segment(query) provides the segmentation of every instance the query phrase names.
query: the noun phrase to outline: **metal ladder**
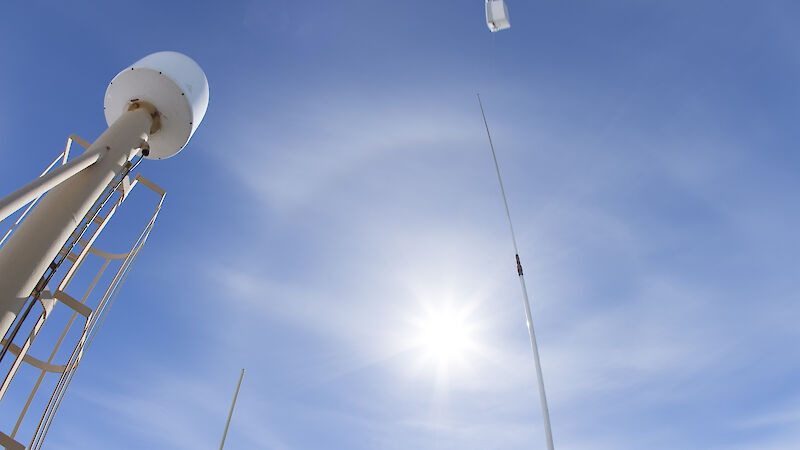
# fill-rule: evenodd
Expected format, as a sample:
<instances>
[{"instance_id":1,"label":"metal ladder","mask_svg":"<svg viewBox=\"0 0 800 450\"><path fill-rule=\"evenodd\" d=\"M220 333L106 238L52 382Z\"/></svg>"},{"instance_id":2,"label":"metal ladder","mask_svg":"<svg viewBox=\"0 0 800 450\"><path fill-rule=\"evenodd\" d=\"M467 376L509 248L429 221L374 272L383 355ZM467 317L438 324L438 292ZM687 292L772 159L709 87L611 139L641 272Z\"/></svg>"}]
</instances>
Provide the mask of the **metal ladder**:
<instances>
[{"instance_id":1,"label":"metal ladder","mask_svg":"<svg viewBox=\"0 0 800 450\"><path fill-rule=\"evenodd\" d=\"M135 163L127 161L120 172L109 184L81 221L62 247L58 254L51 263L26 301L27 305L23 313L17 320L13 329L2 340L3 345L0 351L0 364L2 362L18 332L30 313L35 303L39 302L48 284L66 259L70 258L74 248L80 241L91 224L96 223L100 212L115 192L119 192L124 195L124 182L129 173L143 160L141 153ZM24 355L21 351L8 376L12 378ZM38 333L38 329L34 329L28 341L32 341L35 336L34 330ZM92 244L88 242L84 247L88 248Z\"/></svg>"}]
</instances>

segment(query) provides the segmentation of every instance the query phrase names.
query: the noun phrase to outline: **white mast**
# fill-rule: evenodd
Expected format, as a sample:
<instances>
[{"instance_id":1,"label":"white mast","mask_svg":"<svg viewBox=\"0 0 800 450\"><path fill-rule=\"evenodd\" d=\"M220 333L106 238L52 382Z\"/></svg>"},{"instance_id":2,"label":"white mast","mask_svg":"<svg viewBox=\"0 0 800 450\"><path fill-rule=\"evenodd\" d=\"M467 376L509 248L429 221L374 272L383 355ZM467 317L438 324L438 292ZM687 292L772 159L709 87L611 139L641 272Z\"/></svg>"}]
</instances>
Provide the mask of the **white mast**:
<instances>
[{"instance_id":1,"label":"white mast","mask_svg":"<svg viewBox=\"0 0 800 450\"><path fill-rule=\"evenodd\" d=\"M6 334L29 297L40 293L47 287L39 283L64 244L111 181L123 170L123 166L137 153L152 159L161 159L176 154L184 147L204 116L208 101L208 84L202 69L187 56L174 52L160 52L148 56L118 74L107 87L104 108L109 128L78 158L33 181L0 201L0 220L47 192L0 250L0 332L0 336Z\"/></svg>"},{"instance_id":2,"label":"white mast","mask_svg":"<svg viewBox=\"0 0 800 450\"><path fill-rule=\"evenodd\" d=\"M147 56L121 72L110 83L105 93L104 108L108 129L91 145L76 137L87 150L72 162L66 162L72 135L63 154L63 165L52 170L53 164L38 178L0 200L0 221L31 202L0 243L0 336L4 335L0 352L1 372L0 397L3 415L7 415L24 396L6 396L10 386L20 386L23 391L30 386L12 381L23 363L32 366L21 373L26 377L38 371L39 375L19 413L14 429L0 431L0 446L13 450L26 448L18 434L34 433L27 448L40 448L80 361L147 238L163 202L165 191L139 174L132 181L128 175L143 158L161 159L173 156L183 149L204 117L209 99L208 83L202 69L190 58L177 52L159 52ZM101 252L93 244L118 207L136 184L142 184L161 196L154 213L128 253ZM34 340L55 307L73 311L46 361L28 353ZM77 299L66 291L75 273L90 253L104 261L82 298ZM43 381L58 379L35 430L23 423L31 406ZM112 261L119 268L96 306L86 300ZM66 362L58 365L54 360L69 331L76 329L79 334Z\"/></svg>"},{"instance_id":3,"label":"white mast","mask_svg":"<svg viewBox=\"0 0 800 450\"><path fill-rule=\"evenodd\" d=\"M554 450L552 434L548 407L546 397L542 371L536 338L535 335L529 300L518 249L507 200L493 144L479 94L477 94L482 115L490 145L491 151L504 204L507 215L510 232L515 253L516 265L518 275L522 291L527 326L529 333L531 346L533 354L538 384L538 388L544 424L547 446L548 450Z\"/></svg>"}]
</instances>

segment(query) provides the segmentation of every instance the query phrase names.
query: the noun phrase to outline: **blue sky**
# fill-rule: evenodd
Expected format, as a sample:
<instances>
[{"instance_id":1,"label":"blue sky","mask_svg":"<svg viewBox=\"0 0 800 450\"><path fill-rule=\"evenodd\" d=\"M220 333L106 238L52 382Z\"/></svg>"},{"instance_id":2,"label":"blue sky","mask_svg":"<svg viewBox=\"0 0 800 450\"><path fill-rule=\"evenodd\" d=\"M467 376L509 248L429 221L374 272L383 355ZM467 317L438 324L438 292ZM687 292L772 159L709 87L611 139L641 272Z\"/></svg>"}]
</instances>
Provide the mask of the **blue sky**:
<instances>
[{"instance_id":1,"label":"blue sky","mask_svg":"<svg viewBox=\"0 0 800 450\"><path fill-rule=\"evenodd\" d=\"M795 449L800 438L798 263L800 214L796 116L800 107L799 7L792 2L509 1L512 29L492 35L485 26L481 0L424 2L5 2L0 10L0 132L4 164L0 164L0 194L33 178L54 158L71 132L93 141L106 127L101 106L105 87L117 72L151 52L174 49L193 57L206 71L212 93L207 115L186 149L173 159L143 162L140 172L169 191L164 210L96 341L84 359L47 440L50 449L216 448L240 367L247 371L225 448L460 449L545 448L537 393L510 241L475 93L481 91L506 184L531 297L548 391L556 449ZM430 355L419 329L431 313L451 312L464 323L470 346L461 357L445 361ZM102 244L124 248L125 213L136 218L137 202L116 221Z\"/></svg>"}]
</instances>

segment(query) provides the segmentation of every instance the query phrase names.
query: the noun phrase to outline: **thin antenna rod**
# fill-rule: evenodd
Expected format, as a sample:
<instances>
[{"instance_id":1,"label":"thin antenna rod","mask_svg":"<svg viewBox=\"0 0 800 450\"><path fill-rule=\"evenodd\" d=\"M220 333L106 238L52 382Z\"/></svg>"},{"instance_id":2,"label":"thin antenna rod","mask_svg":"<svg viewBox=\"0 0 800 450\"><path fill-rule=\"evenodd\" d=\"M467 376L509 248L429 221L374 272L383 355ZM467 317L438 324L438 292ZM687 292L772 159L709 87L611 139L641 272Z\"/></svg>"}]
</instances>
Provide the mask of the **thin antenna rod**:
<instances>
[{"instance_id":1,"label":"thin antenna rod","mask_svg":"<svg viewBox=\"0 0 800 450\"><path fill-rule=\"evenodd\" d=\"M515 253L516 265L522 291L526 315L527 325L530 337L531 346L533 353L537 377L539 394L548 450L554 450L552 434L549 413L545 392L543 377L537 343L534 330L529 300L518 249L507 200L494 147L486 118L480 97L477 93L478 100L490 145L492 155L503 200L508 220L509 228Z\"/></svg>"},{"instance_id":2,"label":"thin antenna rod","mask_svg":"<svg viewBox=\"0 0 800 450\"><path fill-rule=\"evenodd\" d=\"M238 396L240 388L245 371L244 367L241 372L240 377L238 381L234 396L229 413L224 431L219 449L221 450L223 449L226 437L229 427L234 409Z\"/></svg>"}]
</instances>

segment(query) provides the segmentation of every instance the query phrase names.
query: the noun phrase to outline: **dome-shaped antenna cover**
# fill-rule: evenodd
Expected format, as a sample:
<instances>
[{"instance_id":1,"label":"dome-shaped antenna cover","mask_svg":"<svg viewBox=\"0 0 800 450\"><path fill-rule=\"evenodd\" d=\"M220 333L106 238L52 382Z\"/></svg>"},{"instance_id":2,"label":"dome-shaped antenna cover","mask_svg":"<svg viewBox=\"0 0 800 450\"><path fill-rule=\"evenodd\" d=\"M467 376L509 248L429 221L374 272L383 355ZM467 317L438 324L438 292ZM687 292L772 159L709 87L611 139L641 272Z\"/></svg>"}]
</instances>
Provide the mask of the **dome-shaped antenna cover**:
<instances>
[{"instance_id":1,"label":"dome-shaped antenna cover","mask_svg":"<svg viewBox=\"0 0 800 450\"><path fill-rule=\"evenodd\" d=\"M110 125L126 111L132 101L145 101L155 106L159 113L161 128L151 136L149 159L163 159L175 155L186 145L203 118L208 105L209 95L209 86L204 72L196 62L187 56L177 52L163 51L146 56L121 72L112 80L106 91L104 105L106 121Z\"/></svg>"}]
</instances>

